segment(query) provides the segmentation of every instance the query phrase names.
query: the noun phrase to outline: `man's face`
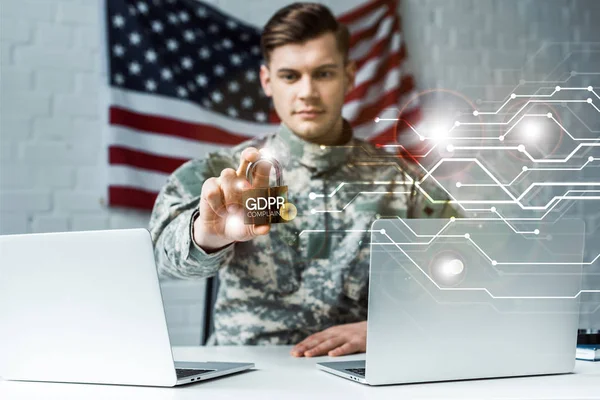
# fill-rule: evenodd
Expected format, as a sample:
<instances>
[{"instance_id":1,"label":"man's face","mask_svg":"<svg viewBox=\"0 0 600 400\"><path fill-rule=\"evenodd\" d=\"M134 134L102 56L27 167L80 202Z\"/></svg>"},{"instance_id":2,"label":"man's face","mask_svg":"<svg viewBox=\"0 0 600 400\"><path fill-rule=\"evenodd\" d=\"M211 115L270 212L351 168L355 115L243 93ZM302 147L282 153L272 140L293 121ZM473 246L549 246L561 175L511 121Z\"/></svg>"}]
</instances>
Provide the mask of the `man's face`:
<instances>
[{"instance_id":1,"label":"man's face","mask_svg":"<svg viewBox=\"0 0 600 400\"><path fill-rule=\"evenodd\" d=\"M278 47L272 51L269 66L262 65L260 73L262 86L268 96L273 98L275 110L283 122L297 135L308 141L327 144L331 143L341 133L342 119L341 112L345 96L353 87L355 72L355 63L345 63L343 55L337 48L334 33L326 33L319 37L300 44L290 44Z\"/></svg>"}]
</instances>

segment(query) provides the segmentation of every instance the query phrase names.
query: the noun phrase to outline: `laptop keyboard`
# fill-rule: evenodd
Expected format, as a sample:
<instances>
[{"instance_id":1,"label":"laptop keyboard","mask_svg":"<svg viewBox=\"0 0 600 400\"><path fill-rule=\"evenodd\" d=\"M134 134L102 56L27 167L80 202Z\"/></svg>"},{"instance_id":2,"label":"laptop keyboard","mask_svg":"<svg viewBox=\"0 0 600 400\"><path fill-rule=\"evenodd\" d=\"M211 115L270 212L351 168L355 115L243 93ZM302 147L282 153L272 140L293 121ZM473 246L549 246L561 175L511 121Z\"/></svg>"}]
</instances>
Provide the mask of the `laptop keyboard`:
<instances>
[{"instance_id":1,"label":"laptop keyboard","mask_svg":"<svg viewBox=\"0 0 600 400\"><path fill-rule=\"evenodd\" d=\"M348 371L358 375L365 376L365 368L354 368L352 369L346 369L346 371Z\"/></svg>"},{"instance_id":2,"label":"laptop keyboard","mask_svg":"<svg viewBox=\"0 0 600 400\"><path fill-rule=\"evenodd\" d=\"M215 370L197 369L176 369L176 374L178 379L179 379L187 377L194 375L204 374L205 373L212 372Z\"/></svg>"}]
</instances>

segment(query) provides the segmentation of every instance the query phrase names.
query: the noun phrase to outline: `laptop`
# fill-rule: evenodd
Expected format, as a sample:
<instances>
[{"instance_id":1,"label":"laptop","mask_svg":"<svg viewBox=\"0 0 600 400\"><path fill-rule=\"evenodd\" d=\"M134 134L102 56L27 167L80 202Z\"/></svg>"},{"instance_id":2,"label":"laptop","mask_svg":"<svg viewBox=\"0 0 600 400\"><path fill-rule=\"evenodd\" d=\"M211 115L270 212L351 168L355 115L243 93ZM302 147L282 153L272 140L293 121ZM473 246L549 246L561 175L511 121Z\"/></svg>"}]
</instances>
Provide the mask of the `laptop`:
<instances>
[{"instance_id":1,"label":"laptop","mask_svg":"<svg viewBox=\"0 0 600 400\"><path fill-rule=\"evenodd\" d=\"M372 224L366 360L317 363L318 368L329 373L364 384L377 385L568 373L574 369L583 260L584 224L582 220L561 220L550 223L542 222L427 219L417 220L381 219Z\"/></svg>"},{"instance_id":2,"label":"laptop","mask_svg":"<svg viewBox=\"0 0 600 400\"><path fill-rule=\"evenodd\" d=\"M209 379L244 371L255 366L251 363L201 362L174 362L168 332L150 234L146 229L117 230L13 235L0 236L0 376L7 380L107 384L170 387Z\"/></svg>"}]
</instances>

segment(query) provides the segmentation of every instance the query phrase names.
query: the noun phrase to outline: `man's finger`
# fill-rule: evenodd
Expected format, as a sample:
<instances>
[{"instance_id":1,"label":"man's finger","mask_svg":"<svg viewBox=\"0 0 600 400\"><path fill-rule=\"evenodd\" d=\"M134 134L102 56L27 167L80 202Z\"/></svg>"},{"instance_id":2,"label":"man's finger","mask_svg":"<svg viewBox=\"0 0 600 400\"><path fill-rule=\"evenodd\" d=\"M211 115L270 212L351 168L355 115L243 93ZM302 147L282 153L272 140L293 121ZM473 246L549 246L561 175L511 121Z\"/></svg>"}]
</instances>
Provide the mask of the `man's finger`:
<instances>
[{"instance_id":1,"label":"man's finger","mask_svg":"<svg viewBox=\"0 0 600 400\"><path fill-rule=\"evenodd\" d=\"M240 164L237 170L237 176L240 177L246 178L246 171L249 164L256 161L260 158L260 153L256 148L252 147L248 147L241 152L240 159Z\"/></svg>"},{"instance_id":2,"label":"man's finger","mask_svg":"<svg viewBox=\"0 0 600 400\"><path fill-rule=\"evenodd\" d=\"M327 354L331 350L337 348L346 342L345 338L338 336L324 341L315 347L305 352L304 355L307 357L312 357Z\"/></svg>"},{"instance_id":3,"label":"man's finger","mask_svg":"<svg viewBox=\"0 0 600 400\"><path fill-rule=\"evenodd\" d=\"M310 341L305 341L301 343L303 344L299 344L294 347L291 352L292 355L298 357L304 356L305 351L314 347L320 343L320 341L312 340Z\"/></svg>"},{"instance_id":4,"label":"man's finger","mask_svg":"<svg viewBox=\"0 0 600 400\"><path fill-rule=\"evenodd\" d=\"M321 343L319 339L321 335L322 337L323 331L320 332L316 333L309 336L294 346L293 351L305 351L309 347L311 343L317 341L317 343Z\"/></svg>"},{"instance_id":5,"label":"man's finger","mask_svg":"<svg viewBox=\"0 0 600 400\"><path fill-rule=\"evenodd\" d=\"M351 354L355 353L359 351L359 348L358 344L351 342L347 342L342 345L330 351L329 351L328 355L331 356L339 356Z\"/></svg>"},{"instance_id":6,"label":"man's finger","mask_svg":"<svg viewBox=\"0 0 600 400\"><path fill-rule=\"evenodd\" d=\"M224 199L228 212L235 212L241 210L242 198L242 189L240 185L243 181L236 176L236 171L230 168L222 170L219 180L220 186L224 196ZM234 206L235 210L231 208Z\"/></svg>"},{"instance_id":7,"label":"man's finger","mask_svg":"<svg viewBox=\"0 0 600 400\"><path fill-rule=\"evenodd\" d=\"M270 232L271 225L270 224L266 224L264 225L248 225L250 232L252 236L256 236L265 235Z\"/></svg>"},{"instance_id":8,"label":"man's finger","mask_svg":"<svg viewBox=\"0 0 600 400\"><path fill-rule=\"evenodd\" d=\"M304 352L318 345L322 342L328 339L328 337L325 337L325 331L322 331L309 336L292 348L291 353L296 356L303 356Z\"/></svg>"},{"instance_id":9,"label":"man's finger","mask_svg":"<svg viewBox=\"0 0 600 400\"><path fill-rule=\"evenodd\" d=\"M216 178L210 178L205 181L202 188L200 207L200 214L205 217L210 215L211 211L222 217L226 216L226 210L222 193Z\"/></svg>"}]
</instances>

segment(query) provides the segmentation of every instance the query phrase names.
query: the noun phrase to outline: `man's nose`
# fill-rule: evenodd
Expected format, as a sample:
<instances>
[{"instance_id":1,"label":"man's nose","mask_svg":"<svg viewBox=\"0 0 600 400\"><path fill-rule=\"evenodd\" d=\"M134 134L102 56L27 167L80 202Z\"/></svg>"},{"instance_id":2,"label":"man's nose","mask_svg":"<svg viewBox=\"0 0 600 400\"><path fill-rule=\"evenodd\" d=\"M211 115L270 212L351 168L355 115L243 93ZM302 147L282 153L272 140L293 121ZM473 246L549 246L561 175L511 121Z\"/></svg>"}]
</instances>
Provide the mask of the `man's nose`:
<instances>
[{"instance_id":1,"label":"man's nose","mask_svg":"<svg viewBox=\"0 0 600 400\"><path fill-rule=\"evenodd\" d=\"M299 83L299 90L298 95L300 99L313 98L317 97L317 92L314 80L310 77L306 77L301 79Z\"/></svg>"}]
</instances>

